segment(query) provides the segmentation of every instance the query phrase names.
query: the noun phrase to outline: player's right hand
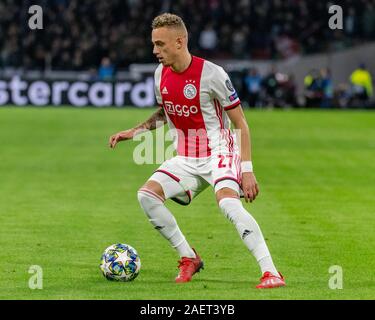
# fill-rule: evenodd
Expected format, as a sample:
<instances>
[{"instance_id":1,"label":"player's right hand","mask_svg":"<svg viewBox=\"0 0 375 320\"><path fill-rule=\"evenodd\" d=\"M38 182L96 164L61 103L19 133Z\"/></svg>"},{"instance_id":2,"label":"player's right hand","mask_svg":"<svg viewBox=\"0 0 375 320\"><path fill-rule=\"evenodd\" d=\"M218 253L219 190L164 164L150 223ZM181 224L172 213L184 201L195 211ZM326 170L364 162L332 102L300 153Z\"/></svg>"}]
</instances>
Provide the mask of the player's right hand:
<instances>
[{"instance_id":1,"label":"player's right hand","mask_svg":"<svg viewBox=\"0 0 375 320\"><path fill-rule=\"evenodd\" d=\"M109 147L113 149L114 147L115 149L116 144L121 141L132 139L134 135L134 131L133 129L129 129L129 130L122 131L113 135L109 138Z\"/></svg>"}]
</instances>

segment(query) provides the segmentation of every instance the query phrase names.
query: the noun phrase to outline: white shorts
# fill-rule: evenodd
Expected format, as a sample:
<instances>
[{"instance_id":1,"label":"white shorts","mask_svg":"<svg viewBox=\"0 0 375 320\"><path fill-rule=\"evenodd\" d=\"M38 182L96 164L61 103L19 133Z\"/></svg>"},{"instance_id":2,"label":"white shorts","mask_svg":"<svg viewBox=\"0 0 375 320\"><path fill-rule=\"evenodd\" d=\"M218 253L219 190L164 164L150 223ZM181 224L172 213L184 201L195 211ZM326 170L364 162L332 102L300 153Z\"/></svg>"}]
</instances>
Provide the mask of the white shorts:
<instances>
[{"instance_id":1,"label":"white shorts","mask_svg":"<svg viewBox=\"0 0 375 320\"><path fill-rule=\"evenodd\" d=\"M240 158L238 154L233 153L229 154L221 154L203 158L192 158L177 156L164 162L154 173L149 179L157 182L162 186L164 193L166 199L171 199L180 204L187 205L197 196L210 185L214 187L215 193L222 188L229 188L237 192L239 196L243 195L241 188L241 171Z\"/></svg>"}]
</instances>

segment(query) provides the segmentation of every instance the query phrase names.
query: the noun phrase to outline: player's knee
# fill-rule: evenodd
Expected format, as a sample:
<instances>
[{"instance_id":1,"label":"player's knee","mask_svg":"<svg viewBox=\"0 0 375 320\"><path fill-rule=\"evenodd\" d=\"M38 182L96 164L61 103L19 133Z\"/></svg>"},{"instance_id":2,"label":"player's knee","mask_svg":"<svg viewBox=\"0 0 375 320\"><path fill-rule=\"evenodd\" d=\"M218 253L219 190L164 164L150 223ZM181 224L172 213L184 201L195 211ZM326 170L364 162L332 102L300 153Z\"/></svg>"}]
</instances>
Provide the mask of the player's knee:
<instances>
[{"instance_id":1,"label":"player's knee","mask_svg":"<svg viewBox=\"0 0 375 320\"><path fill-rule=\"evenodd\" d=\"M162 198L164 202L165 198L164 192L163 188L159 182L153 180L149 180L138 190L145 190L149 191L158 197Z\"/></svg>"},{"instance_id":2,"label":"player's knee","mask_svg":"<svg viewBox=\"0 0 375 320\"><path fill-rule=\"evenodd\" d=\"M152 197L163 202L165 201L165 198L162 186L157 182L152 180L148 180L138 191L138 200L140 203L144 201L148 201L148 198Z\"/></svg>"},{"instance_id":3,"label":"player's knee","mask_svg":"<svg viewBox=\"0 0 375 320\"><path fill-rule=\"evenodd\" d=\"M137 195L138 201L141 206L146 212L153 208L154 207L159 205L163 203L164 199L163 198L152 191L144 188L140 188L142 189L139 189Z\"/></svg>"},{"instance_id":4,"label":"player's knee","mask_svg":"<svg viewBox=\"0 0 375 320\"><path fill-rule=\"evenodd\" d=\"M216 199L218 204L219 204L221 200L228 198L237 199L239 199L239 197L238 193L234 190L230 188L222 188L216 192Z\"/></svg>"}]
</instances>

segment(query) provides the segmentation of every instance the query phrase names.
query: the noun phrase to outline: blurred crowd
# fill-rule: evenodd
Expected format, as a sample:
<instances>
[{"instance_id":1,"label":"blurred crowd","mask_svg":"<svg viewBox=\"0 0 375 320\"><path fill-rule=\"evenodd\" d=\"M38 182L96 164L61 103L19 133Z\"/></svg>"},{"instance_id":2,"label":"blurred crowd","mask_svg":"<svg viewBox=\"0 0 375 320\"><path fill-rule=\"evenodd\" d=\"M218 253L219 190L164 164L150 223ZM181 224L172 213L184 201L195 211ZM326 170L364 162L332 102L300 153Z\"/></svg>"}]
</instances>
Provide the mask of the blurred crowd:
<instances>
[{"instance_id":1,"label":"blurred crowd","mask_svg":"<svg viewBox=\"0 0 375 320\"><path fill-rule=\"evenodd\" d=\"M154 62L150 38L151 22L154 16L162 12L173 12L182 16L186 22L190 31L190 49L195 54L201 54L208 58L266 59L287 58L306 53L311 53L343 48L366 39L375 39L375 0L341 0L337 2L344 8L344 31L333 31L327 28L329 2L325 1L293 0L240 0L236 1L218 0L114 0L108 1L92 0L0 0L0 67L21 67L26 69L79 70L86 70L99 65L103 57L108 57L116 69L125 69L133 62L141 63ZM27 25L29 5L40 4L44 11L44 29L31 31Z\"/></svg>"},{"instance_id":2,"label":"blurred crowd","mask_svg":"<svg viewBox=\"0 0 375 320\"><path fill-rule=\"evenodd\" d=\"M279 72L275 67L273 67L267 74L261 75L256 68L252 68L242 73L241 81L238 77L236 82L236 88L239 88L241 93L241 98L242 104L246 107L248 106L257 108L274 107L279 108L292 107L296 107L298 104L296 92L297 88L293 74L290 75ZM236 75L232 75L232 78L236 79Z\"/></svg>"},{"instance_id":3,"label":"blurred crowd","mask_svg":"<svg viewBox=\"0 0 375 320\"><path fill-rule=\"evenodd\" d=\"M364 64L360 64L352 73L346 83L340 83L335 85L332 79L331 71L327 68L318 69L313 69L304 77L304 92L303 99L298 99L297 94L297 86L293 74L285 74L276 70L276 68L272 68L269 73L262 75L254 68L244 72L241 76L235 76L236 86L240 88L243 105L250 107L261 108L289 108L293 107L320 108L375 108L372 76Z\"/></svg>"},{"instance_id":4,"label":"blurred crowd","mask_svg":"<svg viewBox=\"0 0 375 320\"><path fill-rule=\"evenodd\" d=\"M365 64L361 63L352 73L347 83L341 83L336 86L333 84L331 73L329 69L321 69L320 71L313 69L310 73L306 75L304 82L305 96L305 107L332 108L330 107L346 108L350 107L355 108L362 107L366 108L375 107L373 97L373 81L371 73L367 69Z\"/></svg>"}]
</instances>

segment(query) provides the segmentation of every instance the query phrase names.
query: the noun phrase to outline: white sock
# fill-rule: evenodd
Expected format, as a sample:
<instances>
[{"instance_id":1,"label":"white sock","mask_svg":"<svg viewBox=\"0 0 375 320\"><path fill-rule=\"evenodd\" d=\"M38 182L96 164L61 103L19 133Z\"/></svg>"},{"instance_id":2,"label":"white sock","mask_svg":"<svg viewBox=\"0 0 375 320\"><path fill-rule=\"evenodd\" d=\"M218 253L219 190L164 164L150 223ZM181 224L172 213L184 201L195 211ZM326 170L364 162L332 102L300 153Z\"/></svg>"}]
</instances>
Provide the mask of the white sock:
<instances>
[{"instance_id":1,"label":"white sock","mask_svg":"<svg viewBox=\"0 0 375 320\"><path fill-rule=\"evenodd\" d=\"M243 241L249 250L250 250L260 266L262 274L267 271L268 271L277 276L279 276L273 262L268 248L258 224L252 216L243 206L241 200L234 198L224 198L219 202L219 206L228 219L234 224Z\"/></svg>"},{"instance_id":2,"label":"white sock","mask_svg":"<svg viewBox=\"0 0 375 320\"><path fill-rule=\"evenodd\" d=\"M138 192L138 200L142 208L148 217L153 226L169 241L173 248L175 248L180 256L180 257L184 257L195 258L196 256L194 252L186 240L184 236L178 226L176 221L174 217L171 213L165 206L162 200L155 194L151 191L143 189Z\"/></svg>"}]
</instances>

